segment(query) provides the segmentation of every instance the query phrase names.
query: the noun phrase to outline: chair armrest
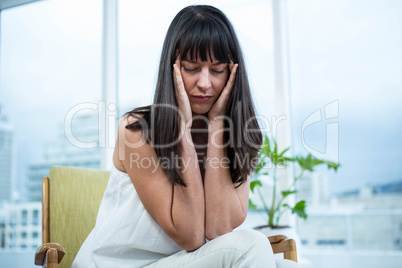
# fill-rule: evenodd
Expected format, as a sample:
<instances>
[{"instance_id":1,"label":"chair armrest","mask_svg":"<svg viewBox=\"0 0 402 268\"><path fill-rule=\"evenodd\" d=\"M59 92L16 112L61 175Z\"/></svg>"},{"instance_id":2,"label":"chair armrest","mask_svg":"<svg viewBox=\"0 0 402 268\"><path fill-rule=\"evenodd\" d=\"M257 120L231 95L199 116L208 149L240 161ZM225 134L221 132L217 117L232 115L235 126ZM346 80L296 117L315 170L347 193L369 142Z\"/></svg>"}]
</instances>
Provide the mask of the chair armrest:
<instances>
[{"instance_id":1,"label":"chair armrest","mask_svg":"<svg viewBox=\"0 0 402 268\"><path fill-rule=\"evenodd\" d=\"M60 244L56 243L45 243L38 248L35 253L35 265L50 267L57 267L57 264L61 261L65 254L65 250L64 249Z\"/></svg>"},{"instance_id":2,"label":"chair armrest","mask_svg":"<svg viewBox=\"0 0 402 268\"><path fill-rule=\"evenodd\" d=\"M277 236L272 236L268 237L269 242L270 241L273 251L274 254L279 253L284 253L284 258L292 261L297 262L297 257L296 244L294 240L292 239L288 239L286 236L282 235L275 235Z\"/></svg>"}]
</instances>

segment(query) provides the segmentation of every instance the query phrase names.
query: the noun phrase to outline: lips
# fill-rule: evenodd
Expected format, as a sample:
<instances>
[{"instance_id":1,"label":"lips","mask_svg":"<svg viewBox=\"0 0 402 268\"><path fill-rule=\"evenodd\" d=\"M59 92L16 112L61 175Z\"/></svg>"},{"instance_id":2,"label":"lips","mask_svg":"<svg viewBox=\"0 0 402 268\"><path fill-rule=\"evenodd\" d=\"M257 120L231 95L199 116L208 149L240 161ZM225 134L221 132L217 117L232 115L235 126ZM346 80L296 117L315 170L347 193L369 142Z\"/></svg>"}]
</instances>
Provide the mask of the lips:
<instances>
[{"instance_id":1,"label":"lips","mask_svg":"<svg viewBox=\"0 0 402 268\"><path fill-rule=\"evenodd\" d=\"M197 101L204 102L209 100L209 98L210 100L212 96L195 95L194 96L193 94L193 98L197 100Z\"/></svg>"}]
</instances>

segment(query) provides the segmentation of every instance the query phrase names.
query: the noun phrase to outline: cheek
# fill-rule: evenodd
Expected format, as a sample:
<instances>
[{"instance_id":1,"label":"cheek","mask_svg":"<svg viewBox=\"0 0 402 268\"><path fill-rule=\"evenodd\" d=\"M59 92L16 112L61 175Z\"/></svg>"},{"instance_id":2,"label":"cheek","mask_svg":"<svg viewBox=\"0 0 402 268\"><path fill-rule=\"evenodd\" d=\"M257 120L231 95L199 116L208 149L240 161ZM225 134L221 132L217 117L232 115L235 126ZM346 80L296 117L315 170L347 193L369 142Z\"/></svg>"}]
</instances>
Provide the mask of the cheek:
<instances>
[{"instance_id":1,"label":"cheek","mask_svg":"<svg viewBox=\"0 0 402 268\"><path fill-rule=\"evenodd\" d=\"M191 77L190 77L184 73L182 71L182 78L186 93L187 91L187 94L192 87L193 89L192 82L193 84Z\"/></svg>"},{"instance_id":2,"label":"cheek","mask_svg":"<svg viewBox=\"0 0 402 268\"><path fill-rule=\"evenodd\" d=\"M216 85L215 87L218 92L219 90L219 94L222 91L226 84L227 83L228 75L226 75L221 77L220 77L216 79L215 85Z\"/></svg>"}]
</instances>

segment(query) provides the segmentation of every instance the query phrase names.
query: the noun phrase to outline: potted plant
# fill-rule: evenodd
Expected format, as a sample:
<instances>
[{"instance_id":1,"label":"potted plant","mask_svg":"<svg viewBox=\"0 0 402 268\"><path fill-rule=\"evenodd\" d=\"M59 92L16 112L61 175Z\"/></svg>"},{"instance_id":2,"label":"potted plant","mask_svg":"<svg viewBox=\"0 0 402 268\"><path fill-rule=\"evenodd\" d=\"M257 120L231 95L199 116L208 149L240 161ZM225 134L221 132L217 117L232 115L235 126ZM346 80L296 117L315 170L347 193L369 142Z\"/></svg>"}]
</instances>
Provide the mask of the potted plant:
<instances>
[{"instance_id":1,"label":"potted plant","mask_svg":"<svg viewBox=\"0 0 402 268\"><path fill-rule=\"evenodd\" d=\"M291 206L287 201L288 197L297 193L296 184L300 178L304 175L306 171L314 172L315 167L322 165L326 165L328 169L332 169L336 172L339 166L339 164L330 161L318 159L309 153L306 157L301 156L291 157L284 156L286 152L291 148L289 147L280 152L279 152L276 140L272 138L272 145L267 135L265 135L264 142L260 150L258 157L258 163L254 174L251 179L250 188L253 193L258 196L262 204L264 210L268 217L267 225L255 228L269 227L271 229L279 228L279 221L284 212L290 210L292 214L296 214L299 218L307 219L308 216L306 212L306 201L302 200ZM286 190L278 192L278 187L277 172L279 168L288 166L292 162L296 163L300 169L298 174L294 179L290 186ZM272 180L272 195L264 196L261 190L263 183L261 179L262 175L268 176L269 175ZM252 201L250 196L249 203L249 207L256 210L256 206ZM267 199L271 199L271 203L267 203ZM269 169L267 167L268 163L270 165ZM267 169L270 170L270 175L267 170Z\"/></svg>"}]
</instances>

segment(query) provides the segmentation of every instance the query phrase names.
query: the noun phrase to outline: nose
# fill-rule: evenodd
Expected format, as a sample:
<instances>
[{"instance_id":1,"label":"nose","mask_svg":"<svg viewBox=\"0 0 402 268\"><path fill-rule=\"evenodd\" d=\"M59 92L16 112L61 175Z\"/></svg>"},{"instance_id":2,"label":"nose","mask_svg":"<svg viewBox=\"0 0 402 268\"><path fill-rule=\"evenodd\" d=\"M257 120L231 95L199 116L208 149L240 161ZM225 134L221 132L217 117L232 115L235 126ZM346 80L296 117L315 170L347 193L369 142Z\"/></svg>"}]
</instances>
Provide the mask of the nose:
<instances>
[{"instance_id":1,"label":"nose","mask_svg":"<svg viewBox=\"0 0 402 268\"><path fill-rule=\"evenodd\" d=\"M211 83L209 75L209 70L207 69L202 69L200 73L199 72L199 77L197 83L197 87L202 90L204 91L210 88L211 87Z\"/></svg>"}]
</instances>

